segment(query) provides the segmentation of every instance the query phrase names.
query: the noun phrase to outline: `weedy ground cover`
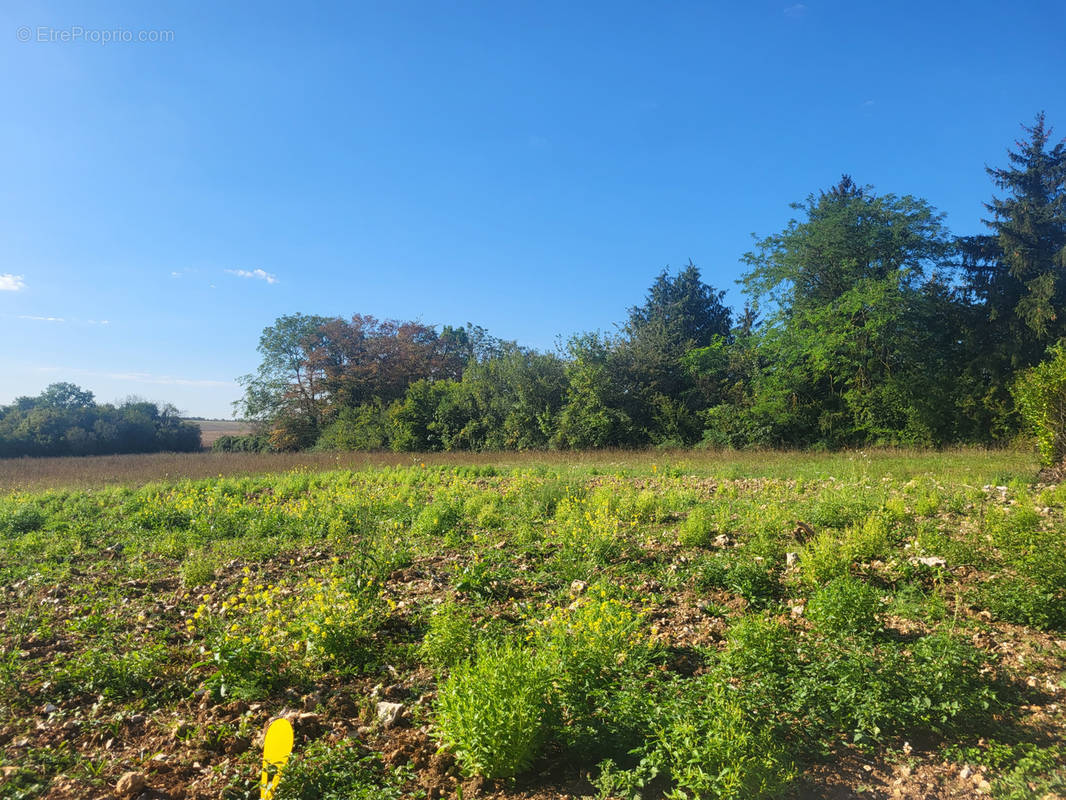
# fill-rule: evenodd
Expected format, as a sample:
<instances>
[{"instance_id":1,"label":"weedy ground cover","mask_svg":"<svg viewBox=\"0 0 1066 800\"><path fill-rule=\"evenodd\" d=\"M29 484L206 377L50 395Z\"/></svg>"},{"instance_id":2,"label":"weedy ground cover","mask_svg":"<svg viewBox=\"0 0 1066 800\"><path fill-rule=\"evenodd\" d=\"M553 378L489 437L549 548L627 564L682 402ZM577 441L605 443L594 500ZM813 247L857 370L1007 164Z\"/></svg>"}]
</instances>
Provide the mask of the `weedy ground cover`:
<instances>
[{"instance_id":1,"label":"weedy ground cover","mask_svg":"<svg viewBox=\"0 0 1066 800\"><path fill-rule=\"evenodd\" d=\"M106 796L125 771L142 773L157 797L245 798L255 791L261 728L273 716L289 715L297 731L297 750L278 797L465 797L490 790L514 797L768 798L829 796L841 786L871 796L1044 798L1061 796L1066 785L1066 485L1039 483L1034 460L1022 454L961 451L941 454L607 454L424 462L78 488L14 490L0 497L0 798Z\"/></svg>"}]
</instances>

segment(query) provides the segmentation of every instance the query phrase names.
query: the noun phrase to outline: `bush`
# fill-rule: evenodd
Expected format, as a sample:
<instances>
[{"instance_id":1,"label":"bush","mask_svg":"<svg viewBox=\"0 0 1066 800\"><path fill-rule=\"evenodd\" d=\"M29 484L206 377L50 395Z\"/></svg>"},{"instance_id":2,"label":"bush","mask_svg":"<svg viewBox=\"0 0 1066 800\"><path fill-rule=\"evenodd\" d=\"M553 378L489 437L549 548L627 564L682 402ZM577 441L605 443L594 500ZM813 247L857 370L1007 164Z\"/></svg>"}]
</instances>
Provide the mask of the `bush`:
<instances>
[{"instance_id":1,"label":"bush","mask_svg":"<svg viewBox=\"0 0 1066 800\"><path fill-rule=\"evenodd\" d=\"M841 542L832 534L823 531L807 544L802 551L800 561L802 581L812 587L822 586L834 579L848 574L850 560Z\"/></svg>"},{"instance_id":2,"label":"bush","mask_svg":"<svg viewBox=\"0 0 1066 800\"><path fill-rule=\"evenodd\" d=\"M449 540L449 544L457 544L464 530L463 510L461 501L457 499L440 498L425 506L413 522L411 530L413 534L434 537L444 537Z\"/></svg>"},{"instance_id":3,"label":"bush","mask_svg":"<svg viewBox=\"0 0 1066 800\"><path fill-rule=\"evenodd\" d=\"M436 709L439 736L444 745L452 749L465 772L489 778L513 776L528 767L537 754L544 737L544 725L550 676L542 661L532 652L512 643L479 645L474 658L458 665L440 688Z\"/></svg>"},{"instance_id":4,"label":"bush","mask_svg":"<svg viewBox=\"0 0 1066 800\"><path fill-rule=\"evenodd\" d=\"M663 796L672 800L755 800L779 796L793 780L795 772L787 751L768 729L756 723L736 697L731 697L722 682L712 676L695 681L666 702L652 725L652 737L643 749L644 755L641 769L650 776L657 773L668 778L670 787Z\"/></svg>"},{"instance_id":5,"label":"bush","mask_svg":"<svg viewBox=\"0 0 1066 800\"><path fill-rule=\"evenodd\" d=\"M0 533L9 533L15 535L19 535L32 532L41 529L45 524L47 519L45 514L39 509L30 505L22 504L9 511L0 515Z\"/></svg>"},{"instance_id":6,"label":"bush","mask_svg":"<svg viewBox=\"0 0 1066 800\"><path fill-rule=\"evenodd\" d=\"M704 506L693 509L681 525L679 531L679 540L682 546L692 547L708 546L716 532L716 522L710 510Z\"/></svg>"},{"instance_id":7,"label":"bush","mask_svg":"<svg viewBox=\"0 0 1066 800\"><path fill-rule=\"evenodd\" d=\"M608 598L603 590L593 589L587 596L566 608L559 608L545 621L537 636L537 649L551 666L553 690L552 703L556 711L552 721L558 723L561 743L583 762L607 755L622 755L641 741L648 697L641 687L655 653L655 644L647 629L644 616L620 601Z\"/></svg>"},{"instance_id":8,"label":"bush","mask_svg":"<svg viewBox=\"0 0 1066 800\"><path fill-rule=\"evenodd\" d=\"M428 628L419 650L422 660L435 669L440 670L452 668L475 649L478 632L468 611L457 603L449 603L439 606L430 618Z\"/></svg>"},{"instance_id":9,"label":"bush","mask_svg":"<svg viewBox=\"0 0 1066 800\"><path fill-rule=\"evenodd\" d=\"M371 451L387 449L389 443L388 430L388 414L380 399L376 402L342 409L334 421L323 430L315 445L315 450L324 451Z\"/></svg>"},{"instance_id":10,"label":"bush","mask_svg":"<svg viewBox=\"0 0 1066 800\"><path fill-rule=\"evenodd\" d=\"M807 606L807 617L819 628L827 633L840 634L868 634L878 630L877 615L881 605L879 594L876 589L861 581L846 575L834 579L814 593Z\"/></svg>"},{"instance_id":11,"label":"bush","mask_svg":"<svg viewBox=\"0 0 1066 800\"><path fill-rule=\"evenodd\" d=\"M318 740L311 743L304 752L295 755L285 770L276 795L277 800L396 800L403 796L402 782L383 768L378 755L362 753L358 742L343 741L335 744Z\"/></svg>"},{"instance_id":12,"label":"bush","mask_svg":"<svg viewBox=\"0 0 1066 800\"><path fill-rule=\"evenodd\" d=\"M1042 463L1049 467L1060 463L1066 455L1066 341L1061 341L1049 348L1047 360L1021 373L1010 389L1020 414L1035 435Z\"/></svg>"},{"instance_id":13,"label":"bush","mask_svg":"<svg viewBox=\"0 0 1066 800\"><path fill-rule=\"evenodd\" d=\"M269 436L265 434L250 434L246 435L222 435L212 443L212 452L252 452L256 453L271 452L273 448Z\"/></svg>"},{"instance_id":14,"label":"bush","mask_svg":"<svg viewBox=\"0 0 1066 800\"><path fill-rule=\"evenodd\" d=\"M1062 584L1031 580L1018 576L994 578L985 585L981 593L983 602L996 617L1002 620L1046 630L1066 629L1066 589Z\"/></svg>"}]
</instances>

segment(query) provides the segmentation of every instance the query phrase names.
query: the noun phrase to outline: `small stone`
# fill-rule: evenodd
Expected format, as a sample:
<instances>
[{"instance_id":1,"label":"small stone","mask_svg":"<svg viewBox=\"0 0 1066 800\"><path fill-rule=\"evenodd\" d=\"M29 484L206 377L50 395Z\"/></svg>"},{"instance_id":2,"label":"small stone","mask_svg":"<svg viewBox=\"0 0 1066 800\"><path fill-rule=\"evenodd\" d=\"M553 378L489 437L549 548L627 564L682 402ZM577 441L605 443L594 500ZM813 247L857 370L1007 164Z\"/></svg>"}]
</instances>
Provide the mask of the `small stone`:
<instances>
[{"instance_id":1,"label":"small stone","mask_svg":"<svg viewBox=\"0 0 1066 800\"><path fill-rule=\"evenodd\" d=\"M131 796L140 793L145 787L147 782L145 776L140 773L131 771L124 774L120 777L116 785L116 792L121 796Z\"/></svg>"},{"instance_id":2,"label":"small stone","mask_svg":"<svg viewBox=\"0 0 1066 800\"><path fill-rule=\"evenodd\" d=\"M377 719L382 723L383 728L388 729L394 726L398 721L403 710L403 704L385 701L378 701L376 709Z\"/></svg>"},{"instance_id":3,"label":"small stone","mask_svg":"<svg viewBox=\"0 0 1066 800\"><path fill-rule=\"evenodd\" d=\"M573 580L570 586L570 593L573 595L579 595L588 590L588 584L586 581L578 580Z\"/></svg>"},{"instance_id":4,"label":"small stone","mask_svg":"<svg viewBox=\"0 0 1066 800\"><path fill-rule=\"evenodd\" d=\"M51 714L57 711L58 707L51 703L46 703L42 709L44 714Z\"/></svg>"},{"instance_id":5,"label":"small stone","mask_svg":"<svg viewBox=\"0 0 1066 800\"><path fill-rule=\"evenodd\" d=\"M791 567L797 564L799 559L799 553L795 552L788 552L785 554L786 562L786 566Z\"/></svg>"},{"instance_id":6,"label":"small stone","mask_svg":"<svg viewBox=\"0 0 1066 800\"><path fill-rule=\"evenodd\" d=\"M719 534L713 541L714 547L729 547L733 541L729 535L725 534Z\"/></svg>"},{"instance_id":7,"label":"small stone","mask_svg":"<svg viewBox=\"0 0 1066 800\"><path fill-rule=\"evenodd\" d=\"M916 559L915 562L922 565L937 568L942 568L946 566L946 562L943 558L936 556L928 556L926 557L921 557Z\"/></svg>"},{"instance_id":8,"label":"small stone","mask_svg":"<svg viewBox=\"0 0 1066 800\"><path fill-rule=\"evenodd\" d=\"M805 611L805 607L802 603L791 607L791 615L795 617L802 617Z\"/></svg>"}]
</instances>

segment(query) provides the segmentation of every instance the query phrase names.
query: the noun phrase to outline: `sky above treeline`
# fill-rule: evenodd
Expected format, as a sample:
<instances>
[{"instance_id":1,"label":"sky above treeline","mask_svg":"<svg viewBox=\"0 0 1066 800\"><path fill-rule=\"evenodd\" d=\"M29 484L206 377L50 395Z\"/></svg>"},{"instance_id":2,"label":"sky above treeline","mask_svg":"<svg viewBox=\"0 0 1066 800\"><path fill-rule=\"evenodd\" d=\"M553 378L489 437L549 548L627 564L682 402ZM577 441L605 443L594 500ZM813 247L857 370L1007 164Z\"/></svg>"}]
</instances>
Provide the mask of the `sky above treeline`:
<instances>
[{"instance_id":1,"label":"sky above treeline","mask_svg":"<svg viewBox=\"0 0 1066 800\"><path fill-rule=\"evenodd\" d=\"M132 395L176 405L191 416L228 417L241 391L234 378L256 368L258 335L280 315L294 313L415 319L432 325L478 323L497 336L546 350L577 331L614 329L663 267L679 268L692 259L735 308L744 302L736 282L752 238L782 230L796 202L849 174L878 193L916 194L943 212L953 233L978 233L993 188L983 167L1006 165L1006 152L1039 110L1066 136L1066 3L829 2L669 3L600 2L170 3L15 2L0 5L0 340L0 405L59 381L78 383L106 403Z\"/></svg>"}]
</instances>

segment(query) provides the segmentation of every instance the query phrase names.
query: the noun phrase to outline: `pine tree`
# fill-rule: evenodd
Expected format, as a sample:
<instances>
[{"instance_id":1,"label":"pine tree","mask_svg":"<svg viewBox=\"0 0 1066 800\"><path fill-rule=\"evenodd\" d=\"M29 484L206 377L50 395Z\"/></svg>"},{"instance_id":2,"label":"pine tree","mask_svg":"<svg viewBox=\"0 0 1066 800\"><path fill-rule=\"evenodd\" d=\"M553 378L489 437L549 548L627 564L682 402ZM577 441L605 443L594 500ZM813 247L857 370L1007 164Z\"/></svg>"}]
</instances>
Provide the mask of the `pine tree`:
<instances>
[{"instance_id":1,"label":"pine tree","mask_svg":"<svg viewBox=\"0 0 1066 800\"><path fill-rule=\"evenodd\" d=\"M994 327L1007 328L995 340L1011 344L1007 354L1012 368L1026 366L1041 358L1047 346L1066 334L1066 156L1066 142L1049 145L1053 133L1041 111L1032 126L1022 126L1029 138L1016 142L1017 151L1008 151L1009 167L986 169L996 187L1007 192L1003 198L994 198L986 206L993 216L986 223L992 231L994 246L989 254L989 241L984 240L985 256L977 270L971 271L972 281L979 295L984 295L990 320Z\"/></svg>"}]
</instances>

